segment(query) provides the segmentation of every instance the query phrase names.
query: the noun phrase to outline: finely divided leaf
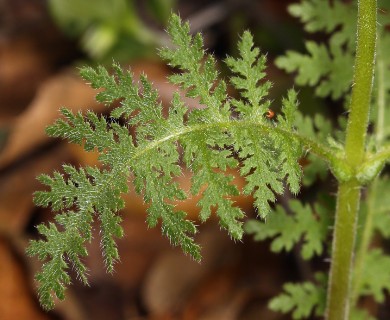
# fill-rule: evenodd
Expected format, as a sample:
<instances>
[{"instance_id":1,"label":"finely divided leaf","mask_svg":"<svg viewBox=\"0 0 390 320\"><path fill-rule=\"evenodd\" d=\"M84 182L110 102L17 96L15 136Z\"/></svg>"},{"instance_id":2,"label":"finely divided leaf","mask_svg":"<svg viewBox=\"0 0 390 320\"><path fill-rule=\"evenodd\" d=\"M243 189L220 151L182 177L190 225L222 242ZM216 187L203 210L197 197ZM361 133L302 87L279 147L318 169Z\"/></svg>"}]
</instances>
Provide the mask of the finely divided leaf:
<instances>
[{"instance_id":1,"label":"finely divided leaf","mask_svg":"<svg viewBox=\"0 0 390 320\"><path fill-rule=\"evenodd\" d=\"M293 51L287 51L286 55L277 58L275 62L278 67L291 73L296 72L296 83L300 85L307 85L316 87L316 94L321 97L330 96L334 99L338 99L350 89L352 81L353 69L355 37L355 28L356 6L353 4L348 4L337 1L333 3L321 0L302 0L301 2L293 4L289 7L289 12L294 16L299 18L304 25L307 32L324 32L331 35L328 44L318 44L308 40L305 45L308 53L304 54Z\"/></svg>"},{"instance_id":2,"label":"finely divided leaf","mask_svg":"<svg viewBox=\"0 0 390 320\"><path fill-rule=\"evenodd\" d=\"M259 83L266 75L264 71L265 69L266 59L264 55L260 55L260 50L254 46L252 36L247 30L243 35L238 47L241 58L235 59L229 56L225 61L226 63L233 73L238 74L230 79L231 82L245 100L238 100L234 99L231 101L233 106L235 106L240 113L240 116L249 119L251 118L265 121L263 116L270 104L270 100L263 100L268 94L271 84L269 81L265 81L261 84Z\"/></svg>"},{"instance_id":3,"label":"finely divided leaf","mask_svg":"<svg viewBox=\"0 0 390 320\"><path fill-rule=\"evenodd\" d=\"M322 0L303 0L299 3L295 3L289 6L288 10L291 15L300 19L303 24L306 31L311 33L318 32L325 32L329 34L333 33L331 40L340 44L347 43L352 47L354 46L355 32L355 28L356 6L344 3L340 1L335 1L332 3Z\"/></svg>"},{"instance_id":4,"label":"finely divided leaf","mask_svg":"<svg viewBox=\"0 0 390 320\"><path fill-rule=\"evenodd\" d=\"M192 37L189 33L189 26L188 22L183 24L178 15L172 15L168 28L168 32L175 47L173 48L163 48L160 52L161 57L169 61L169 65L180 68L183 72L179 74L175 74L169 78L172 83L180 84L184 89L188 89L187 96L192 97L200 97L200 104L205 104L214 116L218 116L218 111L221 107L221 103L226 97L224 81L220 81L217 86L213 88L217 79L218 73L215 68L215 59L210 55L206 55L203 46L203 39L199 33Z\"/></svg>"},{"instance_id":5,"label":"finely divided leaf","mask_svg":"<svg viewBox=\"0 0 390 320\"><path fill-rule=\"evenodd\" d=\"M316 94L321 97L330 96L334 99L338 99L349 90L352 79L353 71L353 55L350 53L344 53L340 46L332 45L329 50L324 44L318 44L309 40L305 45L309 54L303 54L293 51L287 51L285 56L281 56L275 60L276 65L280 68L285 70L290 73L297 72L295 80L298 85L307 85L316 87Z\"/></svg>"},{"instance_id":6,"label":"finely divided leaf","mask_svg":"<svg viewBox=\"0 0 390 320\"><path fill-rule=\"evenodd\" d=\"M290 200L289 207L292 213L288 214L280 205L276 206L275 212L269 215L265 222L252 220L246 223L245 228L246 232L254 235L254 239L260 241L272 237L271 250L275 252L279 252L283 250L291 251L294 245L302 241L301 254L304 259L309 259L316 255L322 254L326 240L328 236L330 222L328 210L317 204L313 210L309 205L302 205L298 200Z\"/></svg>"},{"instance_id":7,"label":"finely divided leaf","mask_svg":"<svg viewBox=\"0 0 390 320\"><path fill-rule=\"evenodd\" d=\"M351 310L350 314L350 318L354 320L377 320L377 319L373 317L369 314L367 310L354 308L354 309Z\"/></svg>"},{"instance_id":8,"label":"finely divided leaf","mask_svg":"<svg viewBox=\"0 0 390 320\"><path fill-rule=\"evenodd\" d=\"M288 283L283 286L284 292L271 300L269 306L272 310L284 313L292 312L293 319L308 319L314 312L314 315L319 316L323 315L325 309L326 291L324 287L316 285L310 282L306 282L298 284Z\"/></svg>"},{"instance_id":9,"label":"finely divided leaf","mask_svg":"<svg viewBox=\"0 0 390 320\"><path fill-rule=\"evenodd\" d=\"M255 198L255 205L261 217L266 217L270 211L269 202L276 202L275 194L283 194L283 181L286 177L291 191L297 193L300 186L301 171L298 161L302 151L299 141L290 134L294 129L294 114L297 108L296 91L290 90L287 97L282 102L283 106L282 111L285 115L278 117L280 130L274 130L272 122L265 115L271 102L266 97L271 85L268 81L264 81L265 58L253 44L253 37L246 31L238 45L240 57L236 59L229 57L225 62L236 75L231 78L231 83L240 93L242 99L233 99L232 104L239 113L238 120L247 125L232 128L233 144L236 151L242 160L241 175L245 176L247 183L244 189L245 194L252 194ZM265 131L260 139L258 138L261 130ZM264 124L265 128L261 128L258 124Z\"/></svg>"},{"instance_id":10,"label":"finely divided leaf","mask_svg":"<svg viewBox=\"0 0 390 320\"><path fill-rule=\"evenodd\" d=\"M390 293L390 257L384 254L381 249L373 249L368 252L365 258L361 281L361 295L372 295L378 303L383 303L385 298L385 292Z\"/></svg>"},{"instance_id":11,"label":"finely divided leaf","mask_svg":"<svg viewBox=\"0 0 390 320\"><path fill-rule=\"evenodd\" d=\"M264 80L265 58L253 44L252 36L245 32L239 44L240 58L228 58L227 63L234 73L231 81L240 94L239 98L228 98L224 80L219 80L213 57L204 53L202 36L190 36L188 24L182 24L178 16L173 15L168 29L175 47L162 49L161 54L173 66L181 69L181 73L173 75L170 80L183 88L189 97L198 97L205 108L189 111L178 94L174 95L168 115L164 116L157 92L143 74L137 84L131 71L124 71L114 63L112 75L103 67L82 69L81 74L95 89L101 89L97 95L98 100L108 105L117 102L108 119L89 112L85 115L62 109L63 117L47 130L50 135L64 138L84 146L85 151L99 150L102 167L81 169L64 166L64 174L54 173L53 177L43 175L40 179L50 190L35 193L36 204L63 212L55 218L61 229L52 224L38 228L45 240L32 241L28 252L46 262L39 276L41 301L47 309L53 307L53 296L63 299L65 287L71 282L66 270L72 265L82 281L86 282L86 271L81 258L86 255L85 242L91 240L93 219L99 220L101 231L101 246L108 271L112 273L114 264L119 258L115 239L123 236L118 211L125 206L120 194L127 192L128 181L132 180L136 190L148 205L147 222L151 228L160 223L162 231L174 245L179 246L196 260L201 260L200 249L193 237L197 230L194 223L186 219L186 213L175 209L175 203L188 197L175 180L182 172L184 164L193 172L191 195L201 194L200 206L200 221L206 221L215 211L222 227L235 239L241 239L243 232L242 224L243 212L231 199L240 193L227 169L238 168L247 181L244 193L254 195L256 208L264 218L270 210L270 202L274 202L277 194L283 193L285 181L293 193L297 193L300 186L301 169L298 162L302 149L294 127L297 99L295 91L290 91L282 103L282 113L273 119L266 118L270 102L266 97L271 84ZM308 255L319 250L311 234L307 233Z\"/></svg>"}]
</instances>

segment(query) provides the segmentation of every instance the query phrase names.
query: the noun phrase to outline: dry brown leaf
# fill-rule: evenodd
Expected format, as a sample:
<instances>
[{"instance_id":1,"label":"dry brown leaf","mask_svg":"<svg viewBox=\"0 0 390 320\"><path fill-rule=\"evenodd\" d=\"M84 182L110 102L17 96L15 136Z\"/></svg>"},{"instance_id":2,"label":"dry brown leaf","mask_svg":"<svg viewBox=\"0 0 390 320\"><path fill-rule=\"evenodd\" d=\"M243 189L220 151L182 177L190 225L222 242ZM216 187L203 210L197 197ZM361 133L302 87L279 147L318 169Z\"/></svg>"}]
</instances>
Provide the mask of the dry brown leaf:
<instances>
[{"instance_id":1,"label":"dry brown leaf","mask_svg":"<svg viewBox=\"0 0 390 320\"><path fill-rule=\"evenodd\" d=\"M20 113L32 99L36 90L39 85L49 74L49 67L40 52L39 53L30 39L22 38L12 39L0 38L0 107L0 114L3 119Z\"/></svg>"},{"instance_id":2,"label":"dry brown leaf","mask_svg":"<svg viewBox=\"0 0 390 320\"><path fill-rule=\"evenodd\" d=\"M231 258L237 253L237 249L227 236L223 233L219 231L216 225L210 223L207 227L203 229L197 241L201 244L203 257L201 265L190 259L190 257L186 256L179 250L164 252L150 269L147 277L144 283L142 294L143 300L151 315L155 317L166 314L169 312L178 312L183 306L191 295L200 280L212 270L223 261Z\"/></svg>"},{"instance_id":3,"label":"dry brown leaf","mask_svg":"<svg viewBox=\"0 0 390 320\"><path fill-rule=\"evenodd\" d=\"M214 281L219 278L217 276L207 288L208 291L212 291L216 295L218 295L217 299L210 304L203 306L203 309L198 310L198 313L193 314L192 316L184 315L182 320L218 320L222 319L227 320L234 320L239 319L239 315L248 299L248 294L245 290L227 286L223 285L219 288L217 283ZM217 275L220 277L225 277L225 282L230 281L229 274L222 274Z\"/></svg>"},{"instance_id":4,"label":"dry brown leaf","mask_svg":"<svg viewBox=\"0 0 390 320\"><path fill-rule=\"evenodd\" d=\"M45 133L45 128L52 123L60 116L59 109L64 106L74 111L92 109L98 111L102 110L103 106L97 103L94 99L96 92L83 82L79 77L68 71L65 71L60 74L44 82L39 89L37 94L32 102L24 113L17 117L9 134L6 146L0 155L0 168L2 168L46 142L50 139Z\"/></svg>"},{"instance_id":5,"label":"dry brown leaf","mask_svg":"<svg viewBox=\"0 0 390 320\"><path fill-rule=\"evenodd\" d=\"M119 287L125 291L135 292L141 285L150 267L158 256L163 252L172 250L168 240L164 238L158 228L148 229L143 215L133 214L131 208L127 208L122 214L124 220L121 224L124 230L124 238L117 240L118 248L121 259L115 266L115 271L113 275L107 274L104 266L100 241L99 229L96 223L94 230L94 236L92 241L88 246L88 256L83 260L89 269L89 281L91 285L97 284L102 281L106 282Z\"/></svg>"},{"instance_id":6,"label":"dry brown leaf","mask_svg":"<svg viewBox=\"0 0 390 320\"><path fill-rule=\"evenodd\" d=\"M39 309L38 304L34 300L30 291L27 279L24 274L23 269L4 238L0 238L0 281L1 285L0 296L0 319L5 320L25 319L32 320L48 320L49 318L46 314Z\"/></svg>"},{"instance_id":7,"label":"dry brown leaf","mask_svg":"<svg viewBox=\"0 0 390 320\"><path fill-rule=\"evenodd\" d=\"M183 319L187 320L208 319L216 319L215 315L219 315L224 314L225 318L220 319L232 319L229 314L236 313L237 306L232 304L231 303L234 297L236 289L234 287L237 280L237 273L234 269L222 268L223 269L214 270L205 277L199 282L185 307L183 313Z\"/></svg>"},{"instance_id":8,"label":"dry brown leaf","mask_svg":"<svg viewBox=\"0 0 390 320\"><path fill-rule=\"evenodd\" d=\"M32 200L33 192L43 187L36 179L39 174L46 173L51 173L54 169L58 169L64 160L70 160L66 148L62 147L58 147L33 161L29 161L25 165L10 171L3 174L0 180L0 233L7 234L22 234L30 218L34 206Z\"/></svg>"}]
</instances>

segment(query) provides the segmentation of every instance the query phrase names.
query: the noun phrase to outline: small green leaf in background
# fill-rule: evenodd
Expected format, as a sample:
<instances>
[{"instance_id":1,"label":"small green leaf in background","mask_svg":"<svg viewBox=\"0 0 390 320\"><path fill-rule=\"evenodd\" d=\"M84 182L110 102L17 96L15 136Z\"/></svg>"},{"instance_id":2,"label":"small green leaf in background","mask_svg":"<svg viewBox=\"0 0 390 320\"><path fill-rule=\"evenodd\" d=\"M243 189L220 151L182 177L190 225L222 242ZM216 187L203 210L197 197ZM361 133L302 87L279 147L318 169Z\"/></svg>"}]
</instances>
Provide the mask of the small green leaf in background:
<instances>
[{"instance_id":1,"label":"small green leaf in background","mask_svg":"<svg viewBox=\"0 0 390 320\"><path fill-rule=\"evenodd\" d=\"M81 1L75 0L49 0L50 10L55 20L62 30L71 37L80 39L81 46L92 59L105 62L113 59L126 60L153 55L155 51L155 46L159 44L159 36L157 32L144 23L140 17L134 0L85 0ZM168 5L174 5L175 1L147 0L152 12L160 21L165 26L172 7L168 8Z\"/></svg>"},{"instance_id":2,"label":"small green leaf in background","mask_svg":"<svg viewBox=\"0 0 390 320\"><path fill-rule=\"evenodd\" d=\"M147 0L146 3L149 9L149 10L153 15L160 23L165 24L168 20L172 12L173 8L177 7L176 6L177 0Z\"/></svg>"},{"instance_id":3,"label":"small green leaf in background","mask_svg":"<svg viewBox=\"0 0 390 320\"><path fill-rule=\"evenodd\" d=\"M271 300L269 304L270 309L284 313L292 312L293 319L307 319L313 314L317 316L323 315L325 308L326 294L326 290L323 286L317 285L311 282L306 282L302 283L286 283L283 287L284 292ZM323 275L319 274L317 276L323 283Z\"/></svg>"},{"instance_id":4,"label":"small green leaf in background","mask_svg":"<svg viewBox=\"0 0 390 320\"><path fill-rule=\"evenodd\" d=\"M254 240L261 241L269 238L272 239L271 246L271 250L275 252L279 252L283 250L291 251L294 245L302 242L301 253L302 257L307 260L311 258L315 255L321 255L329 233L329 227L331 223L329 211L317 204L313 209L308 205L304 205L297 200L290 200L288 209L292 211L289 215L281 205L276 206L275 211L270 214L266 221L249 220L245 225L245 231L249 234L253 234Z\"/></svg>"},{"instance_id":5,"label":"small green leaf in background","mask_svg":"<svg viewBox=\"0 0 390 320\"><path fill-rule=\"evenodd\" d=\"M366 254L365 258L362 276L361 287L361 295L372 295L378 303L383 303L385 298L385 292L390 293L390 256L384 254L381 249L372 249Z\"/></svg>"}]
</instances>

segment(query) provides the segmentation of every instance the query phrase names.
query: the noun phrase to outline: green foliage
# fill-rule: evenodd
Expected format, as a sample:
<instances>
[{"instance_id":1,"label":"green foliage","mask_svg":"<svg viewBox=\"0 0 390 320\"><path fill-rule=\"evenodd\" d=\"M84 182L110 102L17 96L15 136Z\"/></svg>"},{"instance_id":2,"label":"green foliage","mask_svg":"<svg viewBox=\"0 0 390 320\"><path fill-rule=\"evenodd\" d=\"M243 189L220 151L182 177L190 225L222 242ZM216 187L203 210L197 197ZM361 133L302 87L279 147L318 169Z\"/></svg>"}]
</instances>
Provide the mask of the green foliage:
<instances>
[{"instance_id":1,"label":"green foliage","mask_svg":"<svg viewBox=\"0 0 390 320\"><path fill-rule=\"evenodd\" d=\"M289 208L292 214L288 214L282 206L277 205L274 211L265 222L254 220L249 221L245 226L245 231L250 234L254 234L254 239L258 241L264 240L272 237L271 250L275 252L279 252L283 250L291 251L294 245L303 241L301 252L302 257L306 260L311 258L315 255L321 255L328 236L330 222L329 211L319 205L315 206L314 210L307 205L302 205L298 200L291 200L289 203Z\"/></svg>"},{"instance_id":2,"label":"green foliage","mask_svg":"<svg viewBox=\"0 0 390 320\"><path fill-rule=\"evenodd\" d=\"M351 312L351 316L350 314L351 319L356 320L376 320L374 317L370 316L366 310L358 309L352 309Z\"/></svg>"},{"instance_id":3,"label":"green foliage","mask_svg":"<svg viewBox=\"0 0 390 320\"><path fill-rule=\"evenodd\" d=\"M324 314L326 297L326 291L323 285L316 285L311 282L305 282L299 284L287 283L283 286L284 292L271 300L269 306L272 310L284 313L292 312L293 319L306 319L310 317L312 313L317 316L321 316ZM324 278L322 274L318 274L317 279L323 282Z\"/></svg>"},{"instance_id":4,"label":"green foliage","mask_svg":"<svg viewBox=\"0 0 390 320\"><path fill-rule=\"evenodd\" d=\"M179 85L186 90L189 97L198 97L205 108L189 111L181 100L179 94L175 94L167 116L163 116L157 93L144 75L140 79L140 88L136 85L131 71L124 71L117 65L112 66L115 74L111 75L103 67L81 69L81 76L96 89L103 89L97 95L97 100L108 105L119 100L121 104L110 112L111 119L123 119L123 126L115 121L111 122L90 112L85 115L72 113L66 109L62 110L63 118L47 129L48 135L67 139L71 142L83 145L86 151L99 150L102 169L94 168L77 169L69 166L64 166L65 175L56 172L53 177L41 176L39 180L50 189L35 193L35 204L46 207L51 206L53 211L61 212L56 219L61 228L52 223L48 226L41 226L37 229L46 239L31 242L28 252L47 262L36 278L40 283L39 291L42 304L47 308L53 308L53 295L63 300L65 287L71 282L66 270L73 265L80 279L86 283L86 270L81 258L86 255L85 242L91 240L91 223L96 217L100 221L102 232L102 247L108 271L112 272L114 263L119 258L114 239L123 235L117 211L124 207L120 195L127 191L127 183L130 178L148 206L147 224L154 228L160 221L162 231L170 240L173 245L178 245L196 260L200 260L200 247L192 240L197 228L194 223L185 219L186 213L175 209L175 201L185 200L187 196L174 179L182 174L181 161L193 172L191 195L203 194L199 203L201 220L206 222L214 209L219 218L221 227L227 230L233 239L241 239L243 232L241 220L245 213L230 199L239 193L237 187L232 183L233 175L225 173L227 169L237 167L240 159L240 172L248 182L243 191L255 197L255 205L261 216L265 218L270 211L270 203L275 201L275 195L283 192L285 179L293 194L299 191L301 171L298 161L302 151L301 143L295 135L294 121L297 104L296 93L291 89L282 103L282 112L275 122L266 117L270 102L266 98L271 84L260 82L264 76L265 58L253 44L253 39L249 32L244 33L238 47L240 56L237 60L229 57L226 62L234 74L230 81L241 95L241 99L227 97L225 81L218 79L214 58L204 52L201 35L189 36L189 25L181 23L180 18L174 15L171 19L168 30L175 47L161 49L161 55L173 66L183 71L170 77L170 81ZM130 135L130 126L135 136Z\"/></svg>"},{"instance_id":5,"label":"green foliage","mask_svg":"<svg viewBox=\"0 0 390 320\"><path fill-rule=\"evenodd\" d=\"M297 71L298 74L295 81L298 85L305 85L316 86L316 94L321 97L331 95L333 99L339 99L350 87L353 71L353 56L350 54L344 54L339 46L333 45L328 50L325 45L316 43L308 40L306 47L308 54L302 54L292 51L287 51L286 56L280 57L276 60L276 65L280 68L284 69L288 72L292 72Z\"/></svg>"},{"instance_id":6,"label":"green foliage","mask_svg":"<svg viewBox=\"0 0 390 320\"><path fill-rule=\"evenodd\" d=\"M329 45L323 44L318 44L312 41L307 41L305 44L308 54L303 54L293 51L287 51L286 55L278 58L276 61L277 66L289 72L297 71L296 82L299 85L308 85L316 87L316 94L321 97L330 95L334 99L338 99L349 90L352 79L353 69L353 59L355 35L355 24L356 10L354 5L344 3L337 1L332 6L328 1L318 0L307 0L290 6L289 10L292 15L301 19L305 26L305 30L311 33L318 32L333 33L329 40Z\"/></svg>"},{"instance_id":7,"label":"green foliage","mask_svg":"<svg viewBox=\"0 0 390 320\"><path fill-rule=\"evenodd\" d=\"M285 70L290 73L296 72L295 82L299 85L308 85L316 88L315 92L318 96L323 97L330 96L334 99L338 99L344 96L348 93L351 87L353 72L353 65L355 50L356 28L356 12L357 8L355 0L351 2L316 0L303 0L289 6L289 11L292 16L299 18L304 25L304 29L310 33L322 32L330 36L327 42L319 44L313 41L306 41L305 46L308 54L303 54L292 50L288 50L285 55L277 58L275 62L278 67ZM389 22L388 14L379 14L379 27L383 33ZM387 10L389 6L387 0L379 1L379 7L383 10Z\"/></svg>"},{"instance_id":8,"label":"green foliage","mask_svg":"<svg viewBox=\"0 0 390 320\"><path fill-rule=\"evenodd\" d=\"M124 59L141 57L151 53L151 49L158 43L157 36L154 31L144 24L137 12L136 4L134 0L113 0L109 1L101 0L85 0L81 1L73 0L49 0L50 10L55 20L65 33L72 37L80 37L82 47L87 53L92 58L100 61L108 59L112 61L112 57L119 59ZM165 25L174 4L175 0L146 0L146 5L152 15L153 15Z\"/></svg>"},{"instance_id":9,"label":"green foliage","mask_svg":"<svg viewBox=\"0 0 390 320\"><path fill-rule=\"evenodd\" d=\"M32 241L27 252L45 262L37 277L40 299L45 309L53 308L53 298L64 299L66 286L72 281L67 271L72 267L81 281L87 285L87 271L82 259L88 254L85 245L92 240L92 221L100 222L102 250L108 272L112 272L119 257L115 240L123 236L119 211L125 206L121 196L127 191L129 182L133 183L136 191L148 205L146 221L151 228L159 225L172 244L179 247L197 261L201 259L200 246L193 240L197 230L195 223L186 219L186 213L175 208L177 202L199 194L200 222L207 221L215 212L221 226L234 239L242 239L244 213L232 200L239 192L229 171L235 168L246 181L242 193L253 196L255 209L262 221L249 221L245 226L246 232L253 234L256 240L271 239L271 251L290 251L298 244L304 260L327 254L329 231L334 219L328 206L290 200L283 206L273 204L286 188L295 195L300 189L302 171L299 162L305 163L305 186L312 186L318 177L324 179L330 168L344 191L348 186L350 194L339 195L338 207L345 207L348 214L357 215L348 208L359 202L357 189L375 180L368 192L368 204L361 214L366 218L358 245L362 252L355 263L362 278L357 295L371 295L379 302L384 301L384 294L390 290L390 258L380 249L369 250L369 243L374 230L385 238L390 236L389 202L377 191L387 192L390 188L388 178L376 178L390 156L388 120L390 87L389 78L390 62L386 58L390 50L390 38L385 29L390 22L389 15L384 14L379 17L378 74L375 84L376 95L371 99L373 131L363 162L355 165L350 163L344 145L346 121L339 118L340 131L334 130L330 121L317 114L312 119L298 112L297 92L289 90L281 102L281 111L273 118L267 117L271 104L268 95L271 85L265 74L266 59L254 45L252 35L245 31L238 44L238 58L228 57L225 62L232 75L226 80L220 79L214 57L204 51L201 34L191 35L188 22L183 24L178 15L172 15L167 29L173 45L160 50L160 56L178 72L169 77L170 82L179 86L189 98L196 98L204 107L190 111L179 93L175 93L167 115L162 109L158 94L144 74L136 84L131 70L124 71L114 63L112 73L102 67L81 69L81 76L97 90L97 100L107 105L117 105L110 112L110 121L91 112L81 114L62 109L63 117L46 130L50 136L63 138L83 146L86 151L98 150L101 167L75 168L65 164L63 173L55 172L52 176L42 175L39 179L48 189L35 193L35 204L50 208L57 213L54 223L37 226L42 239ZM291 51L276 60L276 64L289 72L296 72L296 84L314 86L319 97L348 98L352 81L355 50L355 25L356 7L353 2L316 0L304 0L290 6L290 13L301 19L307 32L324 32L330 40L320 44L310 41L306 42L307 55ZM274 310L292 314L295 320L324 315L326 299L324 276L318 276L316 285L310 282L298 284L287 283L282 294L272 300L269 306ZM181 189L175 178L182 176L184 167L192 172L191 189L187 191ZM105 13L98 2L94 12L86 14L86 24ZM364 319L370 316L363 311L353 308L353 319ZM383 8L390 9L389 1L378 1ZM121 8L113 5L112 9L123 18ZM301 159L303 149L309 154L305 161ZM163 5L161 1L152 1L155 7ZM232 96L228 96L228 87L235 91Z\"/></svg>"},{"instance_id":10,"label":"green foliage","mask_svg":"<svg viewBox=\"0 0 390 320\"><path fill-rule=\"evenodd\" d=\"M315 114L313 118L306 116L297 111L295 119L295 126L298 132L303 136L311 139L315 138L315 140L327 144L330 142L334 141L332 137L332 125L329 120L325 119L321 114ZM319 177L322 181L327 177L329 172L327 164L321 159L310 153L306 155L308 163L304 166L303 185L308 186L312 185ZM340 150L334 150L335 153L340 153Z\"/></svg>"},{"instance_id":11,"label":"green foliage","mask_svg":"<svg viewBox=\"0 0 390 320\"><path fill-rule=\"evenodd\" d=\"M381 249L371 249L365 257L363 273L362 272L361 295L372 295L376 301L380 303L384 302L385 296L384 291L390 292L390 257L384 254Z\"/></svg>"},{"instance_id":12,"label":"green foliage","mask_svg":"<svg viewBox=\"0 0 390 320\"><path fill-rule=\"evenodd\" d=\"M291 15L300 19L300 21L304 24L304 28L308 33L323 32L328 34L332 34L331 41L340 44L347 43L350 48L354 49L355 34L356 28L356 4L349 5L341 1L335 1L332 3L322 0L304 0L300 2L290 5L288 9Z\"/></svg>"},{"instance_id":13,"label":"green foliage","mask_svg":"<svg viewBox=\"0 0 390 320\"><path fill-rule=\"evenodd\" d=\"M92 240L91 224L94 214L98 214L101 225L102 236L101 243L107 271L112 272L114 263L119 257L114 238L123 236L123 231L119 224L121 220L115 213L125 205L118 195L127 190L126 178L114 171L110 172L94 168L78 169L67 165L63 168L68 178L59 173L54 173L53 178L42 174L39 179L42 183L50 187L50 191L35 193L35 204L45 207L51 206L54 211L62 211L63 213L56 216L55 221L61 226L59 230L53 222L46 226L41 224L37 229L47 240L32 241L27 251L29 255L37 255L40 260L47 261L35 278L42 284L38 292L43 306L49 309L53 307L53 301L51 295L52 290L59 299L64 299L64 286L71 282L66 270L71 266L75 270L78 278L87 284L86 267L79 258L88 255L84 243Z\"/></svg>"},{"instance_id":14,"label":"green foliage","mask_svg":"<svg viewBox=\"0 0 390 320\"><path fill-rule=\"evenodd\" d=\"M290 14L300 19L308 33L324 33L329 39L321 43L310 41L305 42L307 54L288 50L285 55L277 58L275 62L277 66L291 73L295 73L295 83L299 85L308 85L314 87L317 96L348 100L353 76L353 62L355 54L356 27L356 2L313 0L303 0L289 6ZM289 202L289 215L281 206L277 206L265 223L251 221L246 224L246 232L253 233L256 240L272 239L271 250L278 252L283 249L290 251L294 245L302 243L301 250L303 257L309 258L315 253L313 249L304 255L302 249L314 248L316 243L321 250L316 253L321 254L326 243L326 229L332 220L326 212L314 221L310 210L297 203L294 210ZM390 6L388 1L378 1L379 12L378 19L377 74L375 78L375 88L372 104L371 120L374 126L374 132L367 148L372 152L388 148L389 132L389 119L390 106L388 102L390 97L389 75L390 67L388 56L390 46L388 28L390 21L388 12ZM388 291L389 257L378 249L366 251L356 263L361 264L363 269L359 275L361 280L358 295L372 295L378 303L383 302L384 292ZM377 231L385 238L389 237L390 222L388 198L383 196L389 190L389 179L385 177L374 182L375 191L369 190L367 202L369 207L363 211L373 222L368 221L361 231L366 236L372 233L370 228ZM317 113L312 120L296 112L296 121L295 126L300 135L313 138L330 147L340 158L344 157L343 135L333 129L331 124ZM305 291L302 285L295 286L290 284L285 293L271 301L271 307L284 313L290 312L297 308L292 316L297 319L308 317L312 306L309 294L314 290L312 285ZM327 176L328 166L309 152L304 170L303 185L310 186L319 178L323 179ZM380 172L385 163L381 162L363 165L358 177L368 174L370 180ZM353 309L351 319L374 319L363 310ZM305 242L305 230L313 231L309 241ZM300 299L306 292L308 297ZM310 221L303 227L306 221ZM358 242L358 246L364 245Z\"/></svg>"}]
</instances>

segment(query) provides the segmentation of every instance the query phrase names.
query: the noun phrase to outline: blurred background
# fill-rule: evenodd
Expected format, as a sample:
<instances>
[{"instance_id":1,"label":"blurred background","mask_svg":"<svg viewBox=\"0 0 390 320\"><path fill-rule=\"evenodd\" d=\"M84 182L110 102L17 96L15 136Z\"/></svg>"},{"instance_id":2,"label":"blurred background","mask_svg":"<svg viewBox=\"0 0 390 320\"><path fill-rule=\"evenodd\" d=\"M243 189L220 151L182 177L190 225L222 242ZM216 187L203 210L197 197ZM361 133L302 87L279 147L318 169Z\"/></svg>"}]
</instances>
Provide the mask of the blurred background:
<instances>
[{"instance_id":1,"label":"blurred background","mask_svg":"<svg viewBox=\"0 0 390 320\"><path fill-rule=\"evenodd\" d=\"M250 29L254 35L256 44L268 57L268 79L274 83L271 99L277 99L292 83L292 78L274 67L273 59L288 49L303 49L303 33L298 22L287 15L286 6L293 1L281 0L197 0L0 0L0 293L0 320L64 319L68 320L175 319L244 319L290 319L267 310L267 301L279 292L284 281L297 281L314 277L309 263L303 262L298 254L271 254L268 242L258 243L248 236L240 243L232 242L213 219L201 226L198 241L202 244L204 260L201 264L195 263L178 249L172 248L158 229L148 229L145 222L145 208L141 199L132 192L126 196L127 208L122 212L125 237L118 242L121 259L114 275L107 275L103 267L98 240L91 243L86 261L89 268L90 287L81 286L76 279L67 292L67 300L57 303L56 309L48 313L41 310L37 300L33 274L41 267L36 260L27 258L24 253L28 240L37 236L35 225L53 219L52 211L34 207L32 200L33 192L43 187L36 181L36 175L61 170L61 164L86 165L97 165L95 154L84 152L81 147L46 137L44 129L59 116L59 108L65 106L73 110L93 110L99 113L107 113L107 108L95 102L93 92L78 76L79 66L103 64L109 67L113 60L133 70L137 76L144 71L160 92L163 105L167 106L176 88L167 83L166 77L171 71L159 60L157 48L169 42L164 31L170 12L178 12L183 19L190 21L193 32L203 31L206 47L219 59L236 54L236 43L244 29ZM197 219L196 198L179 205L189 211L192 219ZM249 217L254 217L251 200L247 198L236 198L237 202L246 210ZM303 106L314 99L301 88L300 98ZM223 76L225 66L221 63L220 68ZM181 184L189 183L185 175ZM330 193L334 186L330 180ZM197 108L196 101L190 107Z\"/></svg>"}]
</instances>

